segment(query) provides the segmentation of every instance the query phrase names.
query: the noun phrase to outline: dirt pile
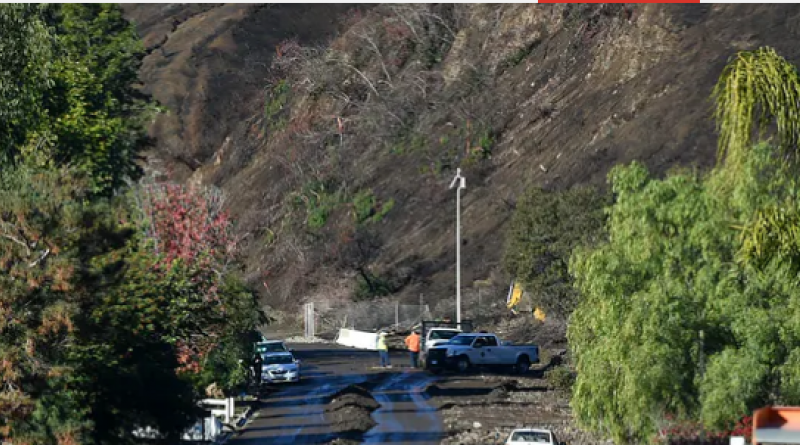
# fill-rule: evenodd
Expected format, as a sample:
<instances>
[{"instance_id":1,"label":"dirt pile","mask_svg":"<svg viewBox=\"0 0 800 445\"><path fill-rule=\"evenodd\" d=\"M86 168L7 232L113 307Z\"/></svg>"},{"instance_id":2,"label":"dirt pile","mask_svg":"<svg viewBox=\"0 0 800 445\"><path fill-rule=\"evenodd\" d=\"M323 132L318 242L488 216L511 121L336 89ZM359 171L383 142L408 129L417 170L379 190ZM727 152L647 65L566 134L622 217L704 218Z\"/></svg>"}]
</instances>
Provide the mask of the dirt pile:
<instances>
[{"instance_id":1,"label":"dirt pile","mask_svg":"<svg viewBox=\"0 0 800 445\"><path fill-rule=\"evenodd\" d=\"M376 425L370 414L381 406L367 389L358 385L351 385L330 396L329 400L324 410L325 419L331 426L333 432L337 434L338 438L347 441L358 441L364 433L368 431Z\"/></svg>"},{"instance_id":2,"label":"dirt pile","mask_svg":"<svg viewBox=\"0 0 800 445\"><path fill-rule=\"evenodd\" d=\"M549 389L546 382L538 378L495 375L447 378L430 388L431 403L439 408L448 434L442 444L502 444L514 428L537 427L551 429L560 441L564 441L571 445L611 443L582 431L574 424L566 395Z\"/></svg>"}]
</instances>

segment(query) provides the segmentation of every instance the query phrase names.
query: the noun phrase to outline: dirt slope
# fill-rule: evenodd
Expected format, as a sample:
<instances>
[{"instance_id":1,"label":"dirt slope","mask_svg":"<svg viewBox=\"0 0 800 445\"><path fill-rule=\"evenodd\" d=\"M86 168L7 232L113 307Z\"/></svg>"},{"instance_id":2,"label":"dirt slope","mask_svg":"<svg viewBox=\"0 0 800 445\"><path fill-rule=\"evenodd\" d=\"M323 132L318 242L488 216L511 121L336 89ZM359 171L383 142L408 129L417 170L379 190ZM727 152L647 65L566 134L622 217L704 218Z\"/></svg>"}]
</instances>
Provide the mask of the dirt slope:
<instances>
[{"instance_id":1,"label":"dirt slope","mask_svg":"<svg viewBox=\"0 0 800 445\"><path fill-rule=\"evenodd\" d=\"M503 231L516 195L531 183L560 187L583 182L602 183L610 166L637 159L661 173L676 165L710 166L714 161L715 139L708 95L726 60L737 51L770 44L794 64L800 62L800 7L791 5L496 5L382 6L344 15L347 5L147 5L126 5L151 50L141 73L148 90L171 111L151 128L159 142L150 163L155 170L173 169L177 178L218 185L225 189L247 245L247 276L271 306L291 306L305 299L344 298L352 292L357 278L345 246L355 230L356 194L370 190L376 200L373 212L392 199L393 208L369 225L378 251L357 253L369 272L392 282L399 294L414 302L422 292L428 300L453 295L454 245L454 195L447 187L457 166L463 168L469 186L463 196L463 284L488 278L502 255ZM303 48L281 45L281 70L273 65L276 48L284 39L296 39ZM312 218L322 218L321 227L311 227ZM340 135L336 117L341 120L345 132Z\"/></svg>"}]
</instances>

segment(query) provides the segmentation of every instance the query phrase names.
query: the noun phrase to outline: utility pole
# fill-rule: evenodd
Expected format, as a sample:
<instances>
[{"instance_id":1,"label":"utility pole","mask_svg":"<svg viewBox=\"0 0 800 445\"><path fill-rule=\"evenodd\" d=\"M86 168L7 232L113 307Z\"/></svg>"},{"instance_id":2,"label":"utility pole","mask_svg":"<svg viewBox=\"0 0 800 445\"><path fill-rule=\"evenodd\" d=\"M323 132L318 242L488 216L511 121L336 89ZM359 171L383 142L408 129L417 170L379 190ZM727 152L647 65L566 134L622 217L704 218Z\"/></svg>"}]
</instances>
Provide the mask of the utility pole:
<instances>
[{"instance_id":1,"label":"utility pole","mask_svg":"<svg viewBox=\"0 0 800 445\"><path fill-rule=\"evenodd\" d=\"M466 188L466 180L461 174L461 169L458 167L456 174L450 186L450 190L457 185L456 194L456 277L456 321L458 326L460 326L461 320L461 287L460 283L461 279L460 262L461 238L460 209L460 198L461 190Z\"/></svg>"}]
</instances>

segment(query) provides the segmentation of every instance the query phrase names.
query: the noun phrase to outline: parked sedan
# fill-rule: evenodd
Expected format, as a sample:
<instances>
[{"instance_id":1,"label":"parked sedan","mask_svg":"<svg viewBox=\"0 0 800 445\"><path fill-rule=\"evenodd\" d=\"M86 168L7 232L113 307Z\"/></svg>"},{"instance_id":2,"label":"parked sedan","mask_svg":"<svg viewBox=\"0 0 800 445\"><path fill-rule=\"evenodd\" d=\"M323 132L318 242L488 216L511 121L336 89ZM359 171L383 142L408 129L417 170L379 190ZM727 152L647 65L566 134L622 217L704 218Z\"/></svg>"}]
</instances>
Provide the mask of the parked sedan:
<instances>
[{"instance_id":1,"label":"parked sedan","mask_svg":"<svg viewBox=\"0 0 800 445\"><path fill-rule=\"evenodd\" d=\"M262 383L300 382L300 360L296 359L291 352L265 354L263 357L262 372Z\"/></svg>"}]
</instances>

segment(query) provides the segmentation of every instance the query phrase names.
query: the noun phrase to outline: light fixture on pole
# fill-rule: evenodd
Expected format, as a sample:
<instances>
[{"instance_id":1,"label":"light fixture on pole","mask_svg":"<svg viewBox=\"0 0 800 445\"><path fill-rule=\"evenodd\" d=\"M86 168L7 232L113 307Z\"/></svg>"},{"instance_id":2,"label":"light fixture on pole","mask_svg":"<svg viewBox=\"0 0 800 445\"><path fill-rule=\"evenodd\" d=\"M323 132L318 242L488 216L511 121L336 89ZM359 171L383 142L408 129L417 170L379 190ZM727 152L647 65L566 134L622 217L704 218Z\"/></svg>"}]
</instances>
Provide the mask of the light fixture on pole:
<instances>
[{"instance_id":1,"label":"light fixture on pole","mask_svg":"<svg viewBox=\"0 0 800 445\"><path fill-rule=\"evenodd\" d=\"M460 218L460 196L461 190L466 188L466 180L461 174L461 169L458 167L456 175L450 185L450 190L457 185L456 194L456 322L460 327L461 319L461 302L460 267L461 229Z\"/></svg>"}]
</instances>

